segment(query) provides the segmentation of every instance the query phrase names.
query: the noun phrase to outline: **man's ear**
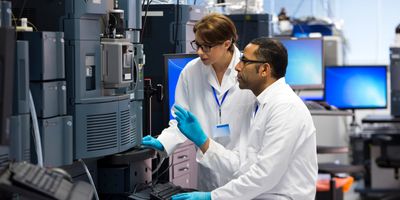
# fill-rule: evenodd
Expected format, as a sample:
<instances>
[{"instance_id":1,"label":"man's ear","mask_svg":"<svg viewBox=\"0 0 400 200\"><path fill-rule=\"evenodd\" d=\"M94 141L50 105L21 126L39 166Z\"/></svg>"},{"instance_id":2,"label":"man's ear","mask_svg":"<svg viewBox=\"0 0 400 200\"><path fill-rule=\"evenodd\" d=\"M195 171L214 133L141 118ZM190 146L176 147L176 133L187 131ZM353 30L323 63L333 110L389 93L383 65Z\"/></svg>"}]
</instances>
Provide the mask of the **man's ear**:
<instances>
[{"instance_id":1,"label":"man's ear","mask_svg":"<svg viewBox=\"0 0 400 200\"><path fill-rule=\"evenodd\" d=\"M259 68L259 73L263 76L261 77L265 77L270 74L271 74L271 65L270 67L269 63L266 63L262 64Z\"/></svg>"}]
</instances>

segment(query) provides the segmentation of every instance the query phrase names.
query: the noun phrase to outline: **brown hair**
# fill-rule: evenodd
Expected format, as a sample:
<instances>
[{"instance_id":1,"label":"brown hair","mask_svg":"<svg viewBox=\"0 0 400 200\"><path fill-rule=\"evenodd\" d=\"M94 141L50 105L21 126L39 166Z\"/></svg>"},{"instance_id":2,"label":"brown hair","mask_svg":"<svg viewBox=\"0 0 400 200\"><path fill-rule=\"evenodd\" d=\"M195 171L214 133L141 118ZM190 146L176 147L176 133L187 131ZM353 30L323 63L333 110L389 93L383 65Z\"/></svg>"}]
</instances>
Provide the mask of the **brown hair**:
<instances>
[{"instance_id":1,"label":"brown hair","mask_svg":"<svg viewBox=\"0 0 400 200\"><path fill-rule=\"evenodd\" d=\"M215 13L211 13L202 18L201 20L196 23L193 29L194 33L198 33L202 40L204 40L205 44L209 45L213 45L220 44L227 40L231 40L232 42L231 46L229 47L229 51L233 52L234 48L234 45L238 38L236 28L233 22L227 17L221 14Z\"/></svg>"}]
</instances>

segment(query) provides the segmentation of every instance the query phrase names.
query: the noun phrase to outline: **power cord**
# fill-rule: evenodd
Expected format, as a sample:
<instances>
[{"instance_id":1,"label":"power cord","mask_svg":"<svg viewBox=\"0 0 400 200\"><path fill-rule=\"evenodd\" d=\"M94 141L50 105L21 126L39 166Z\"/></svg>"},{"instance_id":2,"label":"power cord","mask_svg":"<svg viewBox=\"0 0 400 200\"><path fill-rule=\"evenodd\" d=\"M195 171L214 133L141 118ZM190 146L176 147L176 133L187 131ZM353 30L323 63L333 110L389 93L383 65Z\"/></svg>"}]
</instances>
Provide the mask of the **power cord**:
<instances>
[{"instance_id":1,"label":"power cord","mask_svg":"<svg viewBox=\"0 0 400 200\"><path fill-rule=\"evenodd\" d=\"M36 150L38 165L41 167L43 167L43 157L42 150L41 139L39 129L37 116L33 99L31 91L29 89L29 106L32 120L34 132L33 139L34 137L34 142Z\"/></svg>"},{"instance_id":2,"label":"power cord","mask_svg":"<svg viewBox=\"0 0 400 200\"><path fill-rule=\"evenodd\" d=\"M91 175L86 165L82 159L77 160L82 163L80 164L82 164L87 175L91 184L93 187L95 195L96 200L99 200L99 198L96 187L93 180Z\"/></svg>"},{"instance_id":3,"label":"power cord","mask_svg":"<svg viewBox=\"0 0 400 200\"><path fill-rule=\"evenodd\" d=\"M164 173L168 171L173 164L172 162L166 169L159 174L158 175L155 179L156 180L152 181L152 186L156 185L158 181L158 180Z\"/></svg>"},{"instance_id":4,"label":"power cord","mask_svg":"<svg viewBox=\"0 0 400 200\"><path fill-rule=\"evenodd\" d=\"M172 165L172 162L166 169L159 174L158 173L156 177L153 181L146 183L141 183L135 184L133 191L133 194L137 193L135 192L137 191L141 191L143 189L150 187L152 187L157 184L158 180L159 177L163 175L163 174L169 170ZM162 157L160 161L155 170L153 170L152 175L153 175L158 172L158 171L161 167L162 163L164 162L166 157ZM160 158L162 156L157 152L159 154Z\"/></svg>"},{"instance_id":5,"label":"power cord","mask_svg":"<svg viewBox=\"0 0 400 200\"><path fill-rule=\"evenodd\" d=\"M162 157L160 153L158 151L157 153L159 156L161 158L159 164L155 167L157 168L153 170L152 175L154 175L157 171L158 173L158 171L160 168L162 164L165 160L165 157Z\"/></svg>"}]
</instances>

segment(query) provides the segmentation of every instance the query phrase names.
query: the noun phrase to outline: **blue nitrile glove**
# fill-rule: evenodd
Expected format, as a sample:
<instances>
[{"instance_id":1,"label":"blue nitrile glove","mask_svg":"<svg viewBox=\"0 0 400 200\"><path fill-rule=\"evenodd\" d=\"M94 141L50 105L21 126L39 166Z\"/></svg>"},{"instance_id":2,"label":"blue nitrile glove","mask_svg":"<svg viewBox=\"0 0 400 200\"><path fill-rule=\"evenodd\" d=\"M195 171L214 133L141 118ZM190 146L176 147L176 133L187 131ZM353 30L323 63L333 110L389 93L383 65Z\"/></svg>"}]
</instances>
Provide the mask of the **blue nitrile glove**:
<instances>
[{"instance_id":1,"label":"blue nitrile glove","mask_svg":"<svg viewBox=\"0 0 400 200\"><path fill-rule=\"evenodd\" d=\"M159 140L149 135L145 136L142 140L142 145L151 147L152 148L156 149L160 151L164 151L164 147L163 146Z\"/></svg>"},{"instance_id":2,"label":"blue nitrile glove","mask_svg":"<svg viewBox=\"0 0 400 200\"><path fill-rule=\"evenodd\" d=\"M211 200L211 193L209 192L191 192L189 193L183 193L172 196L171 200Z\"/></svg>"},{"instance_id":3,"label":"blue nitrile glove","mask_svg":"<svg viewBox=\"0 0 400 200\"><path fill-rule=\"evenodd\" d=\"M176 116L175 118L177 121L179 130L190 140L196 144L196 146L200 147L206 142L208 138L207 136L202 129L200 124L194 115L190 112L175 104L174 108L176 109L175 112Z\"/></svg>"}]
</instances>

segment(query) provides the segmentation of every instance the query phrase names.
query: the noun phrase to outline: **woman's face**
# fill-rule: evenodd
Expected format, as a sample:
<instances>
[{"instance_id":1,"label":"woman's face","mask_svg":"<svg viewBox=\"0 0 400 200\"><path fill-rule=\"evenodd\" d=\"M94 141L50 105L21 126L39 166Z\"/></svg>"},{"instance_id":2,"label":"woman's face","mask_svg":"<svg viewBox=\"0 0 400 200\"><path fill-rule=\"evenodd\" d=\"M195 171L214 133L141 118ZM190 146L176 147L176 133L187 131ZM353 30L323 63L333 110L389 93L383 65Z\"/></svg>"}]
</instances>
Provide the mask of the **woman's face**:
<instances>
[{"instance_id":1,"label":"woman's face","mask_svg":"<svg viewBox=\"0 0 400 200\"><path fill-rule=\"evenodd\" d=\"M196 34L195 39L195 40L192 45L195 49L197 54L198 54L202 61L205 65L211 65L221 60L222 56L226 55L228 51L229 46L225 43L229 42L229 39L227 42L216 44L206 44L201 38L198 34Z\"/></svg>"}]
</instances>

